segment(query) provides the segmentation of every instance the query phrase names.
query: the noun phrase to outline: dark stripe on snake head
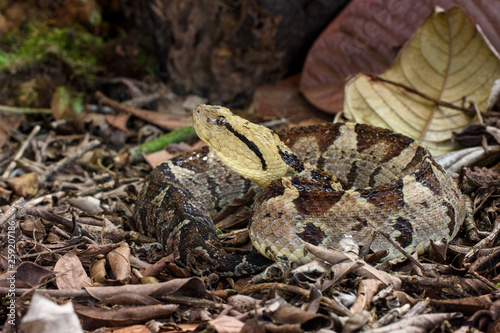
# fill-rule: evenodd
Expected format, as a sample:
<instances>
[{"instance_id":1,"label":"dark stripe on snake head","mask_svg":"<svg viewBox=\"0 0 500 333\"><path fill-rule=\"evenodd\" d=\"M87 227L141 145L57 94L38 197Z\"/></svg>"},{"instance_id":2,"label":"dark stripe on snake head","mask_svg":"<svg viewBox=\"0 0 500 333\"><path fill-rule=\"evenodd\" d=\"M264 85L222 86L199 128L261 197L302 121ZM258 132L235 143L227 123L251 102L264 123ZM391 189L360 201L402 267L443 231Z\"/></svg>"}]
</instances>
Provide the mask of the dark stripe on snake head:
<instances>
[{"instance_id":1,"label":"dark stripe on snake head","mask_svg":"<svg viewBox=\"0 0 500 333\"><path fill-rule=\"evenodd\" d=\"M260 160L262 165L262 170L266 170L267 169L267 165L265 160L260 150L255 144L242 134L237 131L232 127L230 123L226 122L224 124L226 128L245 144Z\"/></svg>"}]
</instances>

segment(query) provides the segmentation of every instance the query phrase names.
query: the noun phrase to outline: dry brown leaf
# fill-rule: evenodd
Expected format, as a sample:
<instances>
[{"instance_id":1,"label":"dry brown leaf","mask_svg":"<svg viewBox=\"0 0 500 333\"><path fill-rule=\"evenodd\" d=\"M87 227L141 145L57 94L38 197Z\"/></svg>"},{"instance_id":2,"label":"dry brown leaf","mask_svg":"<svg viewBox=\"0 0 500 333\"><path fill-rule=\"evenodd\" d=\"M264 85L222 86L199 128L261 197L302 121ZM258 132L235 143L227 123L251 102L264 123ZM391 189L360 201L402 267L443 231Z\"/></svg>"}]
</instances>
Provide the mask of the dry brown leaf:
<instances>
[{"instance_id":1,"label":"dry brown leaf","mask_svg":"<svg viewBox=\"0 0 500 333\"><path fill-rule=\"evenodd\" d=\"M383 333L406 332L426 332L437 327L442 324L445 320L449 320L455 318L460 318L462 315L459 313L435 313L431 314L424 314L415 316L410 318L406 318L399 321L390 325L370 330L370 333Z\"/></svg>"},{"instance_id":2,"label":"dry brown leaf","mask_svg":"<svg viewBox=\"0 0 500 333\"><path fill-rule=\"evenodd\" d=\"M137 285L127 285L112 287L89 287L85 288L90 295L98 300L102 300L111 297L116 294L127 293L138 293L144 295L160 296L175 293L181 295L196 297L203 297L207 292L201 279L197 277L192 277L188 278L180 278L162 283Z\"/></svg>"},{"instance_id":3,"label":"dry brown leaf","mask_svg":"<svg viewBox=\"0 0 500 333\"><path fill-rule=\"evenodd\" d=\"M106 262L106 259L101 259L93 263L90 269L90 278L96 283L100 284L104 284L108 279L108 278L105 266Z\"/></svg>"},{"instance_id":4,"label":"dry brown leaf","mask_svg":"<svg viewBox=\"0 0 500 333\"><path fill-rule=\"evenodd\" d=\"M130 248L128 244L124 242L122 242L119 247L108 253L106 257L108 261L115 278L117 282L124 284L131 280L130 254Z\"/></svg>"},{"instance_id":5,"label":"dry brown leaf","mask_svg":"<svg viewBox=\"0 0 500 333\"><path fill-rule=\"evenodd\" d=\"M153 168L162 163L171 159L174 155L170 153L165 150L161 150L156 152L154 152L143 156L148 164Z\"/></svg>"},{"instance_id":6,"label":"dry brown leaf","mask_svg":"<svg viewBox=\"0 0 500 333\"><path fill-rule=\"evenodd\" d=\"M352 313L357 313L363 310L370 310L371 301L373 297L377 292L380 286L384 285L380 280L372 279L367 279L360 282L356 299L354 303L350 309Z\"/></svg>"},{"instance_id":7,"label":"dry brown leaf","mask_svg":"<svg viewBox=\"0 0 500 333\"><path fill-rule=\"evenodd\" d=\"M78 256L85 257L94 257L100 254L105 254L115 249L121 245L120 243L116 244L104 244L100 245L96 244L86 244L86 248L81 250L77 250L77 252Z\"/></svg>"},{"instance_id":8,"label":"dry brown leaf","mask_svg":"<svg viewBox=\"0 0 500 333\"><path fill-rule=\"evenodd\" d=\"M103 326L124 326L142 322L158 317L162 318L167 316L174 312L178 309L178 305L171 304L167 305L159 304L161 305L141 306L115 308L110 310L106 309L89 306L84 306L79 304L75 304L75 310L82 322L83 329L91 330Z\"/></svg>"},{"instance_id":9,"label":"dry brown leaf","mask_svg":"<svg viewBox=\"0 0 500 333\"><path fill-rule=\"evenodd\" d=\"M171 114L162 113L140 109L130 108L130 112L137 117L156 125L165 129L172 130L180 129L181 128L192 125L192 115L187 116Z\"/></svg>"},{"instance_id":10,"label":"dry brown leaf","mask_svg":"<svg viewBox=\"0 0 500 333\"><path fill-rule=\"evenodd\" d=\"M129 135L131 134L131 131L127 128L126 124L129 118L130 118L130 114L128 113L119 113L115 115L106 115L105 117L108 123L112 126L120 130Z\"/></svg>"},{"instance_id":11,"label":"dry brown leaf","mask_svg":"<svg viewBox=\"0 0 500 333\"><path fill-rule=\"evenodd\" d=\"M360 74L346 84L344 108L345 117L353 121L388 128L418 140L436 156L454 149L456 145L451 141L453 131L458 131L473 120L474 116L442 105L436 105L435 100L442 101L453 104L457 107L474 103L480 111L486 111L488 101L494 81L500 77L500 65L499 60L489 47L462 9L455 7L446 12L437 11L431 15L404 46L391 68L379 76L385 80L402 85L425 95L429 98L422 97L401 87Z\"/></svg>"},{"instance_id":12,"label":"dry brown leaf","mask_svg":"<svg viewBox=\"0 0 500 333\"><path fill-rule=\"evenodd\" d=\"M54 271L56 274L56 284L59 290L71 290L84 288L93 285L90 279L87 275L80 261L74 252L68 252L57 261L54 267Z\"/></svg>"},{"instance_id":13,"label":"dry brown leaf","mask_svg":"<svg viewBox=\"0 0 500 333\"><path fill-rule=\"evenodd\" d=\"M396 291L401 289L401 280L393 276L386 272L377 269L361 260L357 260L355 261L362 264L362 265L352 270L354 274L362 276L369 279L376 279L382 282L387 286L393 285ZM354 261L354 260L342 252L334 249L327 249L310 244L306 242L305 247L306 251L310 252L317 257L330 263L333 265L339 263L339 262Z\"/></svg>"},{"instance_id":14,"label":"dry brown leaf","mask_svg":"<svg viewBox=\"0 0 500 333\"><path fill-rule=\"evenodd\" d=\"M12 191L10 191L2 187L0 187L0 199L4 201L5 202L9 202L10 198L11 194L12 196Z\"/></svg>"},{"instance_id":15,"label":"dry brown leaf","mask_svg":"<svg viewBox=\"0 0 500 333\"><path fill-rule=\"evenodd\" d=\"M361 0L352 0L321 34L310 49L303 68L300 85L301 90L312 104L330 113L342 111L344 98L344 85L347 78L360 72L367 73L381 73L389 67L401 46L433 10L436 5L446 9L458 5L463 7L476 23L480 25L485 34L496 49L500 50L500 25L498 19L498 14L500 10L500 2L496 1L482 0L473 1L467 0L424 0L416 2L409 1Z\"/></svg>"},{"instance_id":16,"label":"dry brown leaf","mask_svg":"<svg viewBox=\"0 0 500 333\"><path fill-rule=\"evenodd\" d=\"M8 136L9 137L7 133L4 129L2 125L0 125L0 148L2 148L8 140Z\"/></svg>"},{"instance_id":17,"label":"dry brown leaf","mask_svg":"<svg viewBox=\"0 0 500 333\"><path fill-rule=\"evenodd\" d=\"M460 312L465 314L472 315L479 311L487 309L491 307L492 303L492 294L477 296L473 296L460 299L434 299L430 300L430 305L437 308L444 309L448 312Z\"/></svg>"},{"instance_id":18,"label":"dry brown leaf","mask_svg":"<svg viewBox=\"0 0 500 333\"><path fill-rule=\"evenodd\" d=\"M38 220L32 221L28 220L23 222L20 222L19 225L20 228L27 236L39 241L44 240L42 239L46 236L46 232L45 227L42 223L40 219L36 219Z\"/></svg>"},{"instance_id":19,"label":"dry brown leaf","mask_svg":"<svg viewBox=\"0 0 500 333\"><path fill-rule=\"evenodd\" d=\"M274 323L285 324L300 324L300 327L305 331L317 331L322 328L326 328L332 326L332 320L324 315L305 311L297 307L288 304L280 300L276 300L267 307L271 318Z\"/></svg>"},{"instance_id":20,"label":"dry brown leaf","mask_svg":"<svg viewBox=\"0 0 500 333\"><path fill-rule=\"evenodd\" d=\"M133 293L129 292L130 293L124 293L116 294L108 298L102 299L100 303L103 304L108 304L112 306L115 305L152 305L163 304L162 302L152 297L146 295L142 295L137 293Z\"/></svg>"},{"instance_id":21,"label":"dry brown leaf","mask_svg":"<svg viewBox=\"0 0 500 333\"><path fill-rule=\"evenodd\" d=\"M24 196L29 196L34 195L38 192L39 186L39 181L37 173L28 173L21 176L10 178L6 180L6 181L9 186L17 195Z\"/></svg>"},{"instance_id":22,"label":"dry brown leaf","mask_svg":"<svg viewBox=\"0 0 500 333\"><path fill-rule=\"evenodd\" d=\"M301 95L298 86L300 78L297 74L281 81L278 84L270 86L261 86L256 89L253 99L257 114L265 119L293 118L303 116L310 118L316 109Z\"/></svg>"},{"instance_id":23,"label":"dry brown leaf","mask_svg":"<svg viewBox=\"0 0 500 333\"><path fill-rule=\"evenodd\" d=\"M244 323L234 317L232 317L225 315L221 315L216 318L216 319L209 321L209 322L215 329L218 333L239 333L244 325Z\"/></svg>"},{"instance_id":24,"label":"dry brown leaf","mask_svg":"<svg viewBox=\"0 0 500 333\"><path fill-rule=\"evenodd\" d=\"M25 282L32 286L38 286L45 282L49 279L54 276L55 272L52 270L42 266L36 264L31 262L23 262L17 267L15 276L17 285L17 280Z\"/></svg>"}]
</instances>

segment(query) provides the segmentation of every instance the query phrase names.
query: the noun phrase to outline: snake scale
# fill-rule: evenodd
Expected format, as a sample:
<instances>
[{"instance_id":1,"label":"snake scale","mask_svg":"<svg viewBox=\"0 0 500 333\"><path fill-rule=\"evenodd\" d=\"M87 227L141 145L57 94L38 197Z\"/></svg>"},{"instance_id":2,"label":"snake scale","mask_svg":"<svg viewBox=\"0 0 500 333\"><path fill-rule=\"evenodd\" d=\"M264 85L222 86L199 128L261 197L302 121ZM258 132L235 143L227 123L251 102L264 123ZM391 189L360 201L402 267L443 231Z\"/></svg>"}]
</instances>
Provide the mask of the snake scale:
<instances>
[{"instance_id":1,"label":"snake scale","mask_svg":"<svg viewBox=\"0 0 500 333\"><path fill-rule=\"evenodd\" d=\"M174 158L155 167L138 196L135 215L137 231L160 240L168 253L174 253L178 263L199 276L214 272L222 276L245 275L261 270L273 260L284 257L301 264L311 261L314 256L304 251L304 242L326 247L336 247L343 236L349 234L361 245L370 240L370 250L389 250L385 260L403 255L381 234L388 235L409 252L423 252L432 241L449 240L455 236L467 215L466 202L453 179L434 161L427 149L405 136L383 129L361 124L335 123L293 128L278 134L265 127L254 124L231 113L229 109L217 106L199 105L194 109L194 127L198 135L208 146ZM261 188L255 200L249 230L251 241L260 254L254 251L248 254L227 253L221 246L210 217L212 213L248 191L253 182Z\"/></svg>"}]
</instances>

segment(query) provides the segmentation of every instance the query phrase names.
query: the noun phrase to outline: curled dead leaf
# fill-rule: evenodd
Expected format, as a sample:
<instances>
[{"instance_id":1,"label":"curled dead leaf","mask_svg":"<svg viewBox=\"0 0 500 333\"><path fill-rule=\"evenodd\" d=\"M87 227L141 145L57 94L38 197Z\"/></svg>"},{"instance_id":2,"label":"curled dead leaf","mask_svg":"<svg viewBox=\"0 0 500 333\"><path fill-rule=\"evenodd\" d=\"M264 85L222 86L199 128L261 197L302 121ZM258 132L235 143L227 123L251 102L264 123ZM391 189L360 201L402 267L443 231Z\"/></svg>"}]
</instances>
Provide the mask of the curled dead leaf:
<instances>
[{"instance_id":1,"label":"curled dead leaf","mask_svg":"<svg viewBox=\"0 0 500 333\"><path fill-rule=\"evenodd\" d=\"M131 280L130 254L130 248L127 243L122 242L119 247L108 253L106 257L109 263L111 269L117 282L124 284Z\"/></svg>"},{"instance_id":2,"label":"curled dead leaf","mask_svg":"<svg viewBox=\"0 0 500 333\"><path fill-rule=\"evenodd\" d=\"M68 252L57 261L54 267L54 271L56 272L56 284L59 290L66 290L79 289L93 285L92 284L90 279L87 275L80 261L74 252Z\"/></svg>"},{"instance_id":3,"label":"curled dead leaf","mask_svg":"<svg viewBox=\"0 0 500 333\"><path fill-rule=\"evenodd\" d=\"M9 186L17 195L22 196L30 196L34 195L38 192L39 186L39 179L37 173L28 173L17 177L13 177L6 180L6 181Z\"/></svg>"},{"instance_id":4,"label":"curled dead leaf","mask_svg":"<svg viewBox=\"0 0 500 333\"><path fill-rule=\"evenodd\" d=\"M106 259L101 259L93 263L90 269L90 278L95 282L93 283L103 284L107 281L108 277L107 276L105 265L106 263Z\"/></svg>"},{"instance_id":5,"label":"curled dead leaf","mask_svg":"<svg viewBox=\"0 0 500 333\"><path fill-rule=\"evenodd\" d=\"M91 306L86 306L75 304L75 310L82 322L83 329L92 330L102 326L125 326L146 321L156 317L164 317L169 315L178 309L178 305L171 304L167 305L162 304L147 306L143 306L125 307L110 309L99 308Z\"/></svg>"}]
</instances>

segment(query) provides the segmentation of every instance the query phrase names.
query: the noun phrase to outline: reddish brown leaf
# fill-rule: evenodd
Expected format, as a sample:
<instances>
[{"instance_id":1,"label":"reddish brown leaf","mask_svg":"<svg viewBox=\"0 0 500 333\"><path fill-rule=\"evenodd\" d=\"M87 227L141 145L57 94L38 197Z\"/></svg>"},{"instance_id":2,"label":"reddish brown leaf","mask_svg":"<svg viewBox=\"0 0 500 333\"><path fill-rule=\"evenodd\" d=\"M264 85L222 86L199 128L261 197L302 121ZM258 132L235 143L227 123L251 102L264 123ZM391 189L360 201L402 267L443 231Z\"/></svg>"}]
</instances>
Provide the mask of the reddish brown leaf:
<instances>
[{"instance_id":1,"label":"reddish brown leaf","mask_svg":"<svg viewBox=\"0 0 500 333\"><path fill-rule=\"evenodd\" d=\"M254 105L255 103L257 113L265 119L275 119L293 117L304 115L310 117L313 112L317 111L300 93L298 85L300 77L297 74L284 80L273 86L261 86L256 89L254 96Z\"/></svg>"},{"instance_id":2,"label":"reddish brown leaf","mask_svg":"<svg viewBox=\"0 0 500 333\"><path fill-rule=\"evenodd\" d=\"M130 135L132 133L127 129L126 124L127 122L130 117L130 114L126 113L119 113L116 115L106 115L106 119L110 125Z\"/></svg>"}]
</instances>

